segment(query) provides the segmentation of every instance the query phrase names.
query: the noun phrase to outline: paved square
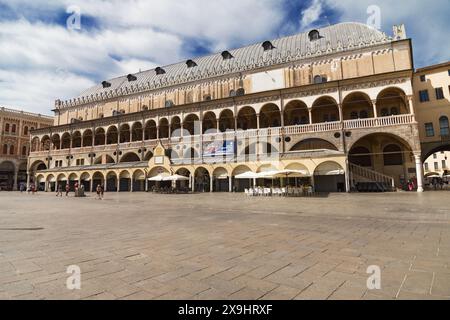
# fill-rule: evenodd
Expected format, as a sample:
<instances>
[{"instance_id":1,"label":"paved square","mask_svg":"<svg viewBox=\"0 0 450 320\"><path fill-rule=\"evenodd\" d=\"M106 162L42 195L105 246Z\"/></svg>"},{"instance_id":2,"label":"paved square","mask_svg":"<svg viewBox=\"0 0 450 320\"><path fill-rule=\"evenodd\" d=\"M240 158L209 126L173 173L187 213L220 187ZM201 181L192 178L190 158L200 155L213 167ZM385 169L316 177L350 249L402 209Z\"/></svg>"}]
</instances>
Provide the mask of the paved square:
<instances>
[{"instance_id":1,"label":"paved square","mask_svg":"<svg viewBox=\"0 0 450 320\"><path fill-rule=\"evenodd\" d=\"M335 194L322 198L248 198L242 194L159 195L142 193L126 194L108 193L102 202L93 198L56 198L54 194L41 193L34 196L25 194L0 192L0 298L5 299L450 299L450 201L448 192L368 194ZM67 290L67 268L70 264L81 267L81 290ZM369 276L366 271L371 264L381 268L381 290L368 290L366 283Z\"/></svg>"}]
</instances>

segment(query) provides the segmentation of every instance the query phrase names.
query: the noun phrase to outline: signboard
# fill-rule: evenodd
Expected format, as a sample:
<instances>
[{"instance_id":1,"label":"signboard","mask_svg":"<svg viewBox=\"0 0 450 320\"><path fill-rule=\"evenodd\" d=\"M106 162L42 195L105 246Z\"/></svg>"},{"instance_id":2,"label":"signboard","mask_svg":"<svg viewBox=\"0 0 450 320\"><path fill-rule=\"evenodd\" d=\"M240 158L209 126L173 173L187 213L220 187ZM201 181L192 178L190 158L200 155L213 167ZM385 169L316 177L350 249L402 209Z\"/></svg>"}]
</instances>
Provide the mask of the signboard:
<instances>
[{"instance_id":1,"label":"signboard","mask_svg":"<svg viewBox=\"0 0 450 320\"><path fill-rule=\"evenodd\" d=\"M164 164L164 157L162 156L158 156L154 157L154 162L156 165L160 165Z\"/></svg>"},{"instance_id":2,"label":"signboard","mask_svg":"<svg viewBox=\"0 0 450 320\"><path fill-rule=\"evenodd\" d=\"M209 142L205 142L203 145L203 156L206 157L211 157L229 155L234 155L235 151L235 145L234 141L227 141L219 140L217 141Z\"/></svg>"}]
</instances>

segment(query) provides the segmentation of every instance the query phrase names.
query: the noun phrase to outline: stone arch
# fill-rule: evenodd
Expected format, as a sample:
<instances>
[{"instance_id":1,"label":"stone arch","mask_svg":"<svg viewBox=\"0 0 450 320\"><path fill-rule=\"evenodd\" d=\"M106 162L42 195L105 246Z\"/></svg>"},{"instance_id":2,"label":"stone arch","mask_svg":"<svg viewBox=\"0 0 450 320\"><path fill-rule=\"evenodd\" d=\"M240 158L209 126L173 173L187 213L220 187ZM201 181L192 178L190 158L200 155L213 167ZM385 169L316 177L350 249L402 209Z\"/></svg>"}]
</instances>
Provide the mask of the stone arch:
<instances>
[{"instance_id":1,"label":"stone arch","mask_svg":"<svg viewBox=\"0 0 450 320\"><path fill-rule=\"evenodd\" d=\"M229 178L230 174L228 170L226 168L222 167L216 167L212 174L213 178L213 191L216 192L229 192L229 182L230 184Z\"/></svg>"},{"instance_id":2,"label":"stone arch","mask_svg":"<svg viewBox=\"0 0 450 320\"><path fill-rule=\"evenodd\" d=\"M59 150L61 146L61 138L59 134L53 134L51 138L52 143L55 150Z\"/></svg>"},{"instance_id":3,"label":"stone arch","mask_svg":"<svg viewBox=\"0 0 450 320\"><path fill-rule=\"evenodd\" d=\"M168 138L169 136L169 132L170 128L169 127L169 123L167 118L161 118L159 121L159 138L161 139Z\"/></svg>"},{"instance_id":4,"label":"stone arch","mask_svg":"<svg viewBox=\"0 0 450 320\"><path fill-rule=\"evenodd\" d=\"M131 179L133 175L127 170L124 170L120 171L118 176L119 180L119 192L127 192L131 191Z\"/></svg>"},{"instance_id":5,"label":"stone arch","mask_svg":"<svg viewBox=\"0 0 450 320\"><path fill-rule=\"evenodd\" d=\"M411 112L409 109L405 92L401 89L396 87L390 87L383 90L377 95L376 104L377 113L379 117L391 116L401 114L407 114Z\"/></svg>"},{"instance_id":6,"label":"stone arch","mask_svg":"<svg viewBox=\"0 0 450 320\"><path fill-rule=\"evenodd\" d=\"M138 141L142 141L143 134L143 130L142 123L140 122L135 122L132 126L131 131L131 135L132 137L131 141L133 142Z\"/></svg>"},{"instance_id":7,"label":"stone arch","mask_svg":"<svg viewBox=\"0 0 450 320\"><path fill-rule=\"evenodd\" d=\"M93 138L93 133L91 129L88 129L83 132L82 143L82 147L88 147L92 146Z\"/></svg>"},{"instance_id":8,"label":"stone arch","mask_svg":"<svg viewBox=\"0 0 450 320\"><path fill-rule=\"evenodd\" d=\"M92 182L93 190L90 191L96 191L98 185L99 186L103 186L104 189L105 187L105 178L102 172L98 171L97 171L92 174Z\"/></svg>"},{"instance_id":9,"label":"stone arch","mask_svg":"<svg viewBox=\"0 0 450 320\"><path fill-rule=\"evenodd\" d=\"M34 137L31 142L31 152L36 152L40 151L39 145L40 147L40 141L39 137Z\"/></svg>"},{"instance_id":10,"label":"stone arch","mask_svg":"<svg viewBox=\"0 0 450 320\"><path fill-rule=\"evenodd\" d=\"M200 133L199 122L199 117L195 114L188 114L184 119L183 124L183 128L186 133L186 134L191 135L199 134Z\"/></svg>"},{"instance_id":11,"label":"stone arch","mask_svg":"<svg viewBox=\"0 0 450 320\"><path fill-rule=\"evenodd\" d=\"M70 133L67 132L63 134L61 138L61 149L69 149L71 144L71 137Z\"/></svg>"},{"instance_id":12,"label":"stone arch","mask_svg":"<svg viewBox=\"0 0 450 320\"><path fill-rule=\"evenodd\" d=\"M172 137L180 137L181 135L181 120L179 116L175 116L171 118L170 126L171 136Z\"/></svg>"},{"instance_id":13,"label":"stone arch","mask_svg":"<svg viewBox=\"0 0 450 320\"><path fill-rule=\"evenodd\" d=\"M305 125L310 123L308 107L303 101L297 100L293 100L286 105L284 109L284 125L286 126L301 125Z\"/></svg>"},{"instance_id":14,"label":"stone arch","mask_svg":"<svg viewBox=\"0 0 450 320\"><path fill-rule=\"evenodd\" d=\"M338 151L338 148L332 143L326 140L322 139L315 138L312 138L308 139L302 140L295 144L290 150L291 151L302 151L319 150L323 150L323 149L327 150Z\"/></svg>"},{"instance_id":15,"label":"stone arch","mask_svg":"<svg viewBox=\"0 0 450 320\"><path fill-rule=\"evenodd\" d=\"M153 120L149 120L145 123L144 136L145 140L155 140L157 137L157 126L155 121Z\"/></svg>"},{"instance_id":16,"label":"stone arch","mask_svg":"<svg viewBox=\"0 0 450 320\"><path fill-rule=\"evenodd\" d=\"M105 190L108 191L113 191L113 192L117 191L117 181L118 177L115 171L110 171L105 174L106 179L106 186Z\"/></svg>"},{"instance_id":17,"label":"stone arch","mask_svg":"<svg viewBox=\"0 0 450 320\"><path fill-rule=\"evenodd\" d=\"M219 116L219 128L221 132L224 132L228 130L235 130L235 126L234 117L233 111L229 109L223 109Z\"/></svg>"},{"instance_id":18,"label":"stone arch","mask_svg":"<svg viewBox=\"0 0 450 320\"><path fill-rule=\"evenodd\" d=\"M134 152L129 152L122 156L119 162L122 163L126 163L139 162L141 161L139 155Z\"/></svg>"},{"instance_id":19,"label":"stone arch","mask_svg":"<svg viewBox=\"0 0 450 320\"><path fill-rule=\"evenodd\" d=\"M253 129L257 129L257 118L255 109L249 106L245 106L240 109L237 116L237 129L246 130Z\"/></svg>"},{"instance_id":20,"label":"stone arch","mask_svg":"<svg viewBox=\"0 0 450 320\"><path fill-rule=\"evenodd\" d=\"M102 128L98 128L95 130L94 143L95 146L104 145L106 144L106 137L105 130Z\"/></svg>"},{"instance_id":21,"label":"stone arch","mask_svg":"<svg viewBox=\"0 0 450 320\"><path fill-rule=\"evenodd\" d=\"M342 104L342 108L343 120L351 120L367 118L374 118L373 110L373 106L372 102L370 98L366 93L357 91L349 94L345 97Z\"/></svg>"},{"instance_id":22,"label":"stone arch","mask_svg":"<svg viewBox=\"0 0 450 320\"><path fill-rule=\"evenodd\" d=\"M80 132L81 131L75 131L72 135L72 148L80 148L82 145L82 136Z\"/></svg>"},{"instance_id":23,"label":"stone arch","mask_svg":"<svg viewBox=\"0 0 450 320\"><path fill-rule=\"evenodd\" d=\"M336 101L333 97L329 96L322 96L314 101L312 105L312 123L319 123L339 121L339 109L338 105Z\"/></svg>"},{"instance_id":24,"label":"stone arch","mask_svg":"<svg viewBox=\"0 0 450 320\"><path fill-rule=\"evenodd\" d=\"M268 103L263 106L260 110L259 114L260 120L260 128L280 127L281 125L281 113L279 108L276 104L272 103Z\"/></svg>"},{"instance_id":25,"label":"stone arch","mask_svg":"<svg viewBox=\"0 0 450 320\"><path fill-rule=\"evenodd\" d=\"M120 133L119 135L120 139L120 143L129 143L130 141L130 135L131 131L130 127L128 123L125 123L120 126Z\"/></svg>"},{"instance_id":26,"label":"stone arch","mask_svg":"<svg viewBox=\"0 0 450 320\"><path fill-rule=\"evenodd\" d=\"M206 133L207 131L212 132L214 131L215 133L217 130L217 121L215 113L211 111L208 111L203 115L203 119L202 124L203 133Z\"/></svg>"},{"instance_id":27,"label":"stone arch","mask_svg":"<svg viewBox=\"0 0 450 320\"><path fill-rule=\"evenodd\" d=\"M110 126L107 131L106 136L106 144L110 145L113 144L117 144L118 142L118 134L119 136L118 130L116 126Z\"/></svg>"},{"instance_id":28,"label":"stone arch","mask_svg":"<svg viewBox=\"0 0 450 320\"><path fill-rule=\"evenodd\" d=\"M138 169L134 171L132 176L133 178L133 191L145 191L146 177L144 170L140 169Z\"/></svg>"},{"instance_id":29,"label":"stone arch","mask_svg":"<svg viewBox=\"0 0 450 320\"><path fill-rule=\"evenodd\" d=\"M42 137L41 142L41 150L45 151L49 151L50 149L50 143L51 141L48 135L46 135Z\"/></svg>"},{"instance_id":30,"label":"stone arch","mask_svg":"<svg viewBox=\"0 0 450 320\"><path fill-rule=\"evenodd\" d=\"M194 176L195 191L200 192L209 192L211 189L211 180L210 182L211 173L205 167L201 166L195 169Z\"/></svg>"},{"instance_id":31,"label":"stone arch","mask_svg":"<svg viewBox=\"0 0 450 320\"><path fill-rule=\"evenodd\" d=\"M324 161L316 166L314 173L314 187L317 192L346 192L345 179L345 171L342 166L338 163L334 161Z\"/></svg>"}]
</instances>

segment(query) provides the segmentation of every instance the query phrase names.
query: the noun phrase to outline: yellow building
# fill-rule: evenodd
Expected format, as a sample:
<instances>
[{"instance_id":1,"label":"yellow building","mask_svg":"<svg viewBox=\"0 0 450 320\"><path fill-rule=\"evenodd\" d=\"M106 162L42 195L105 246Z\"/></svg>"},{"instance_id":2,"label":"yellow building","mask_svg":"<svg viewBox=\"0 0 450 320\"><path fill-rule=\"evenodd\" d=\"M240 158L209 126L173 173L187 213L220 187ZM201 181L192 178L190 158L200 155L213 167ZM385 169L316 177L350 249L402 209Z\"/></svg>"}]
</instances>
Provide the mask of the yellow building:
<instances>
[{"instance_id":1,"label":"yellow building","mask_svg":"<svg viewBox=\"0 0 450 320\"><path fill-rule=\"evenodd\" d=\"M26 183L27 164L27 160L30 150L30 132L36 129L52 126L53 122L53 117L46 116L0 107L0 181L0 190L17 190L19 185Z\"/></svg>"},{"instance_id":2,"label":"yellow building","mask_svg":"<svg viewBox=\"0 0 450 320\"><path fill-rule=\"evenodd\" d=\"M145 191L157 184L147 179L160 175L179 174L190 178L184 186L196 191L241 191L253 184L270 183L261 178L257 181L235 178L241 173L291 169L301 173L280 183L311 185L319 192L385 190L400 187L409 179L418 177L418 190L422 191L422 177L421 148L415 110L411 41L407 38L404 26L395 26L393 35L389 36L364 24L342 23L283 38L256 44L108 80L67 101L56 101L54 126L33 131L28 168L31 180L46 190L54 190L57 185L77 182L92 191L97 184L105 184L107 191Z\"/></svg>"},{"instance_id":3,"label":"yellow building","mask_svg":"<svg viewBox=\"0 0 450 320\"><path fill-rule=\"evenodd\" d=\"M450 151L450 131L449 127L450 111L450 62L440 64L427 67L416 70L414 77L415 102L419 124L420 139L422 143L422 158L423 162L433 154L442 151Z\"/></svg>"}]
</instances>

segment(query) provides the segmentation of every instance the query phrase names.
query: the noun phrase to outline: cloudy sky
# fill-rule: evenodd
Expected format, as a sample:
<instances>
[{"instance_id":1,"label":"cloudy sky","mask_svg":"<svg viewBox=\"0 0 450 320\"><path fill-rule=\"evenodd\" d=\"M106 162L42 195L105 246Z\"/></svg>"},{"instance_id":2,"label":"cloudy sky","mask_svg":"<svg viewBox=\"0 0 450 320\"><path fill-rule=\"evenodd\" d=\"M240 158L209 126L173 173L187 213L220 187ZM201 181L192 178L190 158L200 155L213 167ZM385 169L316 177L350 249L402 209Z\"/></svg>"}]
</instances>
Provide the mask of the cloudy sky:
<instances>
[{"instance_id":1,"label":"cloudy sky","mask_svg":"<svg viewBox=\"0 0 450 320\"><path fill-rule=\"evenodd\" d=\"M405 22L408 37L412 37L415 54L415 68L450 60L450 42L447 37L450 30L450 8L448 0L358 0L117 0L0 0L0 105L49 115L56 99L67 99L76 96L85 89L106 79L179 61L213 52L217 52L318 27L345 21L371 22L379 7L379 27L388 34L392 34L392 25Z\"/></svg>"}]
</instances>

